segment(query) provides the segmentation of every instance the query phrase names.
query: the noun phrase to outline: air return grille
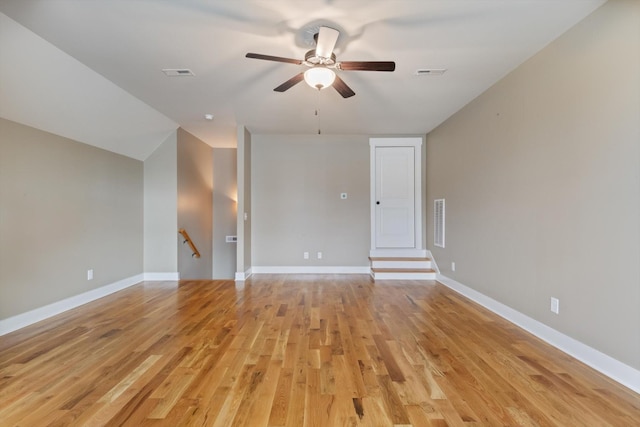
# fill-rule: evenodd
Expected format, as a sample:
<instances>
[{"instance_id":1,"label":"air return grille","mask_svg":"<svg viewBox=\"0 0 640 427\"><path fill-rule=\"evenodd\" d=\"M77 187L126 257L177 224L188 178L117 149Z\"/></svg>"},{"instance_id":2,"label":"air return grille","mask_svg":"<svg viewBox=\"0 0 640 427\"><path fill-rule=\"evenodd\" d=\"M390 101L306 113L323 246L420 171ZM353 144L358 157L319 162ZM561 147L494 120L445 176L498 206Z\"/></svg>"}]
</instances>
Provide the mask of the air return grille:
<instances>
[{"instance_id":1,"label":"air return grille","mask_svg":"<svg viewBox=\"0 0 640 427\"><path fill-rule=\"evenodd\" d=\"M444 74L447 70L445 69L420 69L416 70L415 74L419 76L440 76Z\"/></svg>"},{"instance_id":2,"label":"air return grille","mask_svg":"<svg viewBox=\"0 0 640 427\"><path fill-rule=\"evenodd\" d=\"M194 73L189 69L162 69L162 72L166 75L170 77L194 76Z\"/></svg>"},{"instance_id":3,"label":"air return grille","mask_svg":"<svg viewBox=\"0 0 640 427\"><path fill-rule=\"evenodd\" d=\"M435 199L434 202L434 246L445 248L445 199Z\"/></svg>"}]
</instances>

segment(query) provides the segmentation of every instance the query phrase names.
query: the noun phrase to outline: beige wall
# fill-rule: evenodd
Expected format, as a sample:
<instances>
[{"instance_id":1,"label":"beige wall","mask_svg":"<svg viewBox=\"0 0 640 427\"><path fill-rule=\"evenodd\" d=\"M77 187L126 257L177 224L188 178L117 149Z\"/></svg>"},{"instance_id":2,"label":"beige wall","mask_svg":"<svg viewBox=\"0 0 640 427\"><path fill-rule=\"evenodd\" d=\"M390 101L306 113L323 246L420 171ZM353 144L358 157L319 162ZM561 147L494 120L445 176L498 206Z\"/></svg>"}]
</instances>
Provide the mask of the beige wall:
<instances>
[{"instance_id":1,"label":"beige wall","mask_svg":"<svg viewBox=\"0 0 640 427\"><path fill-rule=\"evenodd\" d=\"M237 243L226 243L226 236L236 235L237 221L237 150L229 148L213 148L213 260L213 279L233 279L236 271L236 261Z\"/></svg>"},{"instance_id":2,"label":"beige wall","mask_svg":"<svg viewBox=\"0 0 640 427\"><path fill-rule=\"evenodd\" d=\"M0 118L0 319L5 319L117 281L143 273L143 166L141 162ZM94 280L87 281L87 269L94 269Z\"/></svg>"},{"instance_id":3,"label":"beige wall","mask_svg":"<svg viewBox=\"0 0 640 427\"><path fill-rule=\"evenodd\" d=\"M182 243L183 239L177 239L178 251L178 269L181 279L211 279L212 275L212 206L213 168L212 147L181 128L177 131L177 171L178 209L177 213L178 227L186 230L200 253L200 258L192 257L192 252L188 245Z\"/></svg>"},{"instance_id":4,"label":"beige wall","mask_svg":"<svg viewBox=\"0 0 640 427\"><path fill-rule=\"evenodd\" d=\"M144 162L144 272L149 273L178 273L176 240L177 235L177 132L173 132Z\"/></svg>"},{"instance_id":5,"label":"beige wall","mask_svg":"<svg viewBox=\"0 0 640 427\"><path fill-rule=\"evenodd\" d=\"M614 0L606 4L433 131L427 138L428 242L442 273L633 367L640 368L640 6L640 2ZM433 247L433 199L446 198L446 249ZM550 313L550 297L560 298L560 315ZM451 271L451 262L456 262L456 272Z\"/></svg>"},{"instance_id":6,"label":"beige wall","mask_svg":"<svg viewBox=\"0 0 640 427\"><path fill-rule=\"evenodd\" d=\"M367 266L370 244L369 175L369 136L357 135L253 135L252 154L253 228L253 266ZM303 260L304 251L310 252L310 260ZM346 200L339 199L342 192L349 193ZM324 254L319 261L316 256L318 250Z\"/></svg>"}]
</instances>

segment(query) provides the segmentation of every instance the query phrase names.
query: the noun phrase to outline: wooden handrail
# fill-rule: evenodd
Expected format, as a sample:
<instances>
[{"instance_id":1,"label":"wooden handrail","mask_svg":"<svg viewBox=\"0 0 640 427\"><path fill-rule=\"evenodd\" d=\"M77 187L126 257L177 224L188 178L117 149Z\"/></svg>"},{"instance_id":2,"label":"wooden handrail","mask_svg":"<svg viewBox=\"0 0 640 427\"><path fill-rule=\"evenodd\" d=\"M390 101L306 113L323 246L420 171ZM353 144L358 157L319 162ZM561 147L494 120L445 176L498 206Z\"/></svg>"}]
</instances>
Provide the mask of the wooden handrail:
<instances>
[{"instance_id":1,"label":"wooden handrail","mask_svg":"<svg viewBox=\"0 0 640 427\"><path fill-rule=\"evenodd\" d=\"M187 242L192 251L192 257L199 258L200 258L200 254L193 242L189 236L185 229L182 228L177 231L183 236L184 239L183 244Z\"/></svg>"}]
</instances>

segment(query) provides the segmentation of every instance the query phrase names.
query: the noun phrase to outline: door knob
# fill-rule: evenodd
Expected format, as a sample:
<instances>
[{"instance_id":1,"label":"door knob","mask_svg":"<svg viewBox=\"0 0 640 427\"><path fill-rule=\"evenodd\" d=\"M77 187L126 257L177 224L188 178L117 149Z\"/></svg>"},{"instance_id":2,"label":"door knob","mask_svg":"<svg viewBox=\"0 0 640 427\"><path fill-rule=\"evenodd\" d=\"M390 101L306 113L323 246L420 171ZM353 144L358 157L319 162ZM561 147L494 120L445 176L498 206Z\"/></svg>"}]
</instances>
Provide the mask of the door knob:
<instances>
[{"instance_id":1,"label":"door knob","mask_svg":"<svg viewBox=\"0 0 640 427\"><path fill-rule=\"evenodd\" d=\"M376 205L379 205L380 203L380 201L376 201Z\"/></svg>"}]
</instances>

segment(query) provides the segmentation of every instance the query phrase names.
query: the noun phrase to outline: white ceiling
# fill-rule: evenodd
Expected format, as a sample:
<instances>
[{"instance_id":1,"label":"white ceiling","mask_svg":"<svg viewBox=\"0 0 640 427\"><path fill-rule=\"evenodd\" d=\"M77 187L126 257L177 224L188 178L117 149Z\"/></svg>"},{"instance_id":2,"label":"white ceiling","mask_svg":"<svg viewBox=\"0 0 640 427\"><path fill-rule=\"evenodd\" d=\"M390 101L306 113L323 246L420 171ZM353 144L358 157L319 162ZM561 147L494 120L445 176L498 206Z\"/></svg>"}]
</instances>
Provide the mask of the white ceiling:
<instances>
[{"instance_id":1,"label":"white ceiling","mask_svg":"<svg viewBox=\"0 0 640 427\"><path fill-rule=\"evenodd\" d=\"M314 112L319 107L320 126L324 134L425 134L598 7L604 0L151 0L0 0L0 19L0 116L143 160L178 125L215 147L235 146L237 125L245 125L252 133L316 133L319 125ZM340 76L357 94L344 100L331 88L318 92L302 83L281 94L272 89L302 70L301 66L244 58L250 52L301 59L308 49L309 29L323 23L342 30L335 52L339 60L396 61L396 72L340 71ZM165 77L162 68L190 68L195 77ZM415 76L416 69L447 68L443 76ZM213 122L203 119L206 112L215 115Z\"/></svg>"}]
</instances>

